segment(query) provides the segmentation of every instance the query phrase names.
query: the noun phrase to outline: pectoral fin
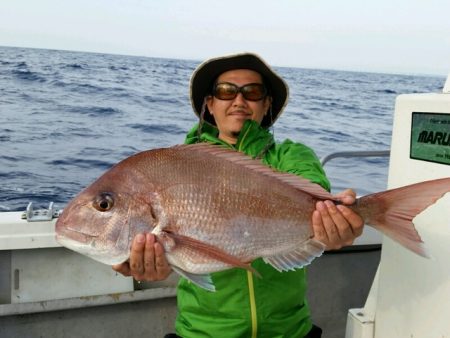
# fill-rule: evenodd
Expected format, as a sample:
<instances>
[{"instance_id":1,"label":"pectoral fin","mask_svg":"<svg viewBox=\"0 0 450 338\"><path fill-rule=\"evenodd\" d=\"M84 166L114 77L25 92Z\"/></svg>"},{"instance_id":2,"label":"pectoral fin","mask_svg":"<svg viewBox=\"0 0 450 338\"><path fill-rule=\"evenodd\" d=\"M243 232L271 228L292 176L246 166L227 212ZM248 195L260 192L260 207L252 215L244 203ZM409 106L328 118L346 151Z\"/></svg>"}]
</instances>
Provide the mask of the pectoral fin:
<instances>
[{"instance_id":1,"label":"pectoral fin","mask_svg":"<svg viewBox=\"0 0 450 338\"><path fill-rule=\"evenodd\" d=\"M175 233L167 232L166 236L170 237L175 243L178 248L185 246L202 254L214 260L219 261L225 263L231 267L237 267L245 269L251 272L260 277L260 274L254 269L253 269L249 263L243 262L238 258L234 256L229 254L221 249L215 246L209 244L187 236L180 235Z\"/></svg>"},{"instance_id":2,"label":"pectoral fin","mask_svg":"<svg viewBox=\"0 0 450 338\"><path fill-rule=\"evenodd\" d=\"M193 283L200 287L209 291L214 292L216 291L215 287L209 274L203 275L190 273L175 266L172 266L172 269L179 274Z\"/></svg>"}]
</instances>

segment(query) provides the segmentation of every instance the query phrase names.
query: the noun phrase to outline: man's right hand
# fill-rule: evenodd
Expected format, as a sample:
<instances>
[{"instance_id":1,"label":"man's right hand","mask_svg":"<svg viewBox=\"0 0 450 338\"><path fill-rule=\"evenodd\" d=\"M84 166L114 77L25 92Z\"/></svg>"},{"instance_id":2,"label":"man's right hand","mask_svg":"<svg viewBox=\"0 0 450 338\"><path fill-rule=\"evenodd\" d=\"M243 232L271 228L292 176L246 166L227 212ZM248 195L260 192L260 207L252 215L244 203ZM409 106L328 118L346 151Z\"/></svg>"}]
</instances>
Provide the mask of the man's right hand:
<instances>
[{"instance_id":1,"label":"man's right hand","mask_svg":"<svg viewBox=\"0 0 450 338\"><path fill-rule=\"evenodd\" d=\"M156 241L154 234L138 234L133 241L129 260L121 264L113 265L112 269L126 276L131 276L138 281L158 281L165 280L170 275L172 271L166 259L162 245Z\"/></svg>"}]
</instances>

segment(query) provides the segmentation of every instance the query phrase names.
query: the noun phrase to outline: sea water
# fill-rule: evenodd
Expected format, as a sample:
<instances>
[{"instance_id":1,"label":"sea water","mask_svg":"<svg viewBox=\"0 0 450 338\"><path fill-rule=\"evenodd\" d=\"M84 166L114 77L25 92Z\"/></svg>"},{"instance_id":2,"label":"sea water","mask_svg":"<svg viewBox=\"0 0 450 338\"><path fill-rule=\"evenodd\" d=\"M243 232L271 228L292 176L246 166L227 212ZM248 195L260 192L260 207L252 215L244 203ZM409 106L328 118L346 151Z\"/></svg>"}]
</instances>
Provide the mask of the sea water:
<instances>
[{"instance_id":1,"label":"sea water","mask_svg":"<svg viewBox=\"0 0 450 338\"><path fill-rule=\"evenodd\" d=\"M29 201L42 208L52 201L60 209L77 193L119 160L139 151L182 143L187 132L197 120L189 100L189 78L200 61L129 56L36 49L0 47L0 211L24 210ZM287 107L272 130L276 139L280 141L286 138L309 145L320 158L334 151L365 150L389 150L395 99L400 93L441 92L445 79L440 77L386 74L296 68L274 67L290 86L290 99ZM360 195L386 189L388 158L359 158L355 159L335 159L324 166L335 192L351 187Z\"/></svg>"}]
</instances>

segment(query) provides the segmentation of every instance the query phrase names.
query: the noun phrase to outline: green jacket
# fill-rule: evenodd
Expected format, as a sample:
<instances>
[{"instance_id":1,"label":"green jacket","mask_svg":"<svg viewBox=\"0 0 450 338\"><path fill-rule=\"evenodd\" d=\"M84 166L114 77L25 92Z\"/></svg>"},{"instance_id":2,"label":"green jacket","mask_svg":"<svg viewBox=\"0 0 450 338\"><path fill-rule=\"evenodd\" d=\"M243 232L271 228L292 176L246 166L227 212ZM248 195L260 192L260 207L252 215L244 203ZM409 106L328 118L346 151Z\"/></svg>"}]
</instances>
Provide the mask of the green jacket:
<instances>
[{"instance_id":1,"label":"green jacket","mask_svg":"<svg viewBox=\"0 0 450 338\"><path fill-rule=\"evenodd\" d=\"M280 273L259 258L251 264L260 274L262 278L255 277L246 270L236 268L211 274L217 292L210 292L196 286L184 278L180 279L177 292L178 312L176 323L177 334L184 338L202 338L207 337L220 338L255 337L280 338L299 338L307 334L312 327L309 308L305 299L306 285L305 269ZM218 139L218 130L210 124L204 124L199 138L197 125L187 134L186 143L208 142L236 149L250 156L261 158L262 162L282 172L288 172L307 178L329 190L329 183L317 157L312 150L304 145L287 140L280 144L275 143L272 135L253 121L246 121L235 146Z\"/></svg>"}]
</instances>

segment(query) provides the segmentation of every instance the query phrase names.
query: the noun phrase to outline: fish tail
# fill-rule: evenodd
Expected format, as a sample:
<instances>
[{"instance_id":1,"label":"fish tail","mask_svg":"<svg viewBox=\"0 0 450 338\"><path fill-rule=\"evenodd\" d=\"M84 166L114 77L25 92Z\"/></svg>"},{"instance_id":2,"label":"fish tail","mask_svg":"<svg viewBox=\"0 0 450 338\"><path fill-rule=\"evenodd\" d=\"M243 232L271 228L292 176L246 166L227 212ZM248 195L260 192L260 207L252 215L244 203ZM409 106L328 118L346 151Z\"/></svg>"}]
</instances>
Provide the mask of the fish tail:
<instances>
[{"instance_id":1,"label":"fish tail","mask_svg":"<svg viewBox=\"0 0 450 338\"><path fill-rule=\"evenodd\" d=\"M406 248L424 257L430 257L425 248L423 242L412 221L415 216L434 203L446 193L450 191L450 178L444 178L419 183L364 196L357 200L355 211L361 215L367 224L369 224Z\"/></svg>"}]
</instances>

